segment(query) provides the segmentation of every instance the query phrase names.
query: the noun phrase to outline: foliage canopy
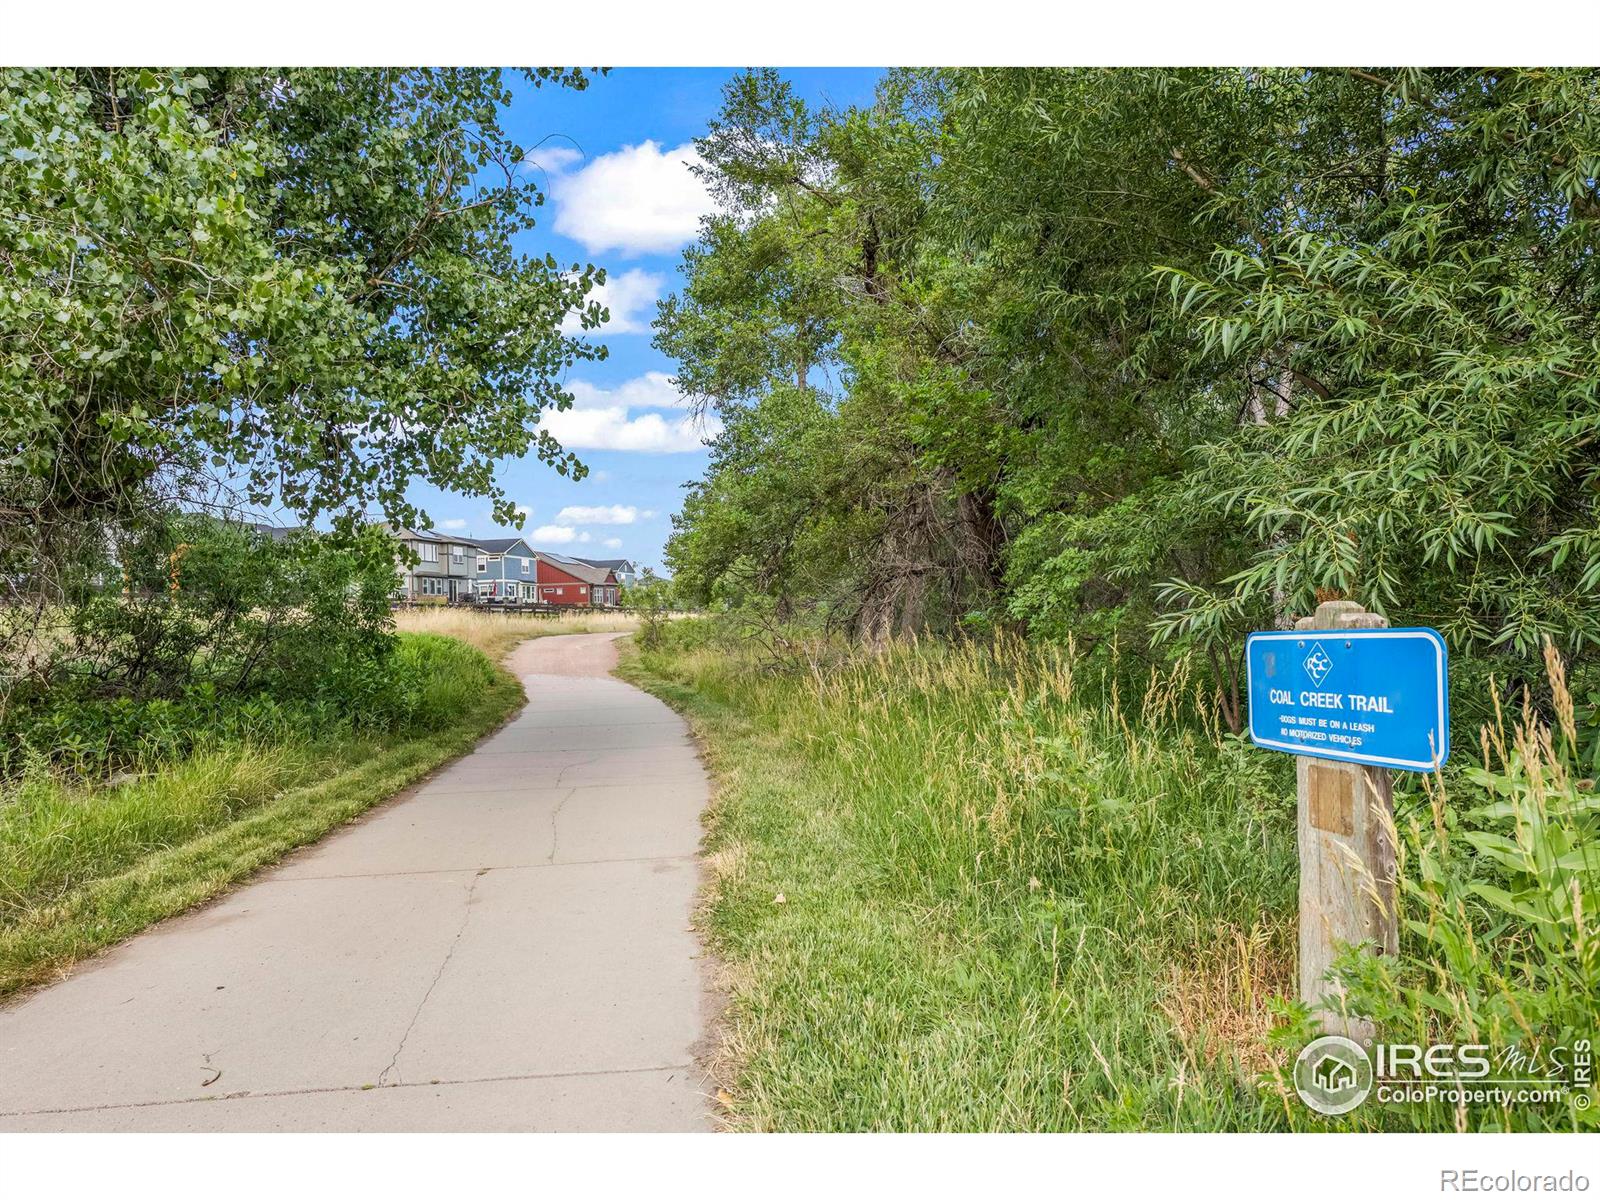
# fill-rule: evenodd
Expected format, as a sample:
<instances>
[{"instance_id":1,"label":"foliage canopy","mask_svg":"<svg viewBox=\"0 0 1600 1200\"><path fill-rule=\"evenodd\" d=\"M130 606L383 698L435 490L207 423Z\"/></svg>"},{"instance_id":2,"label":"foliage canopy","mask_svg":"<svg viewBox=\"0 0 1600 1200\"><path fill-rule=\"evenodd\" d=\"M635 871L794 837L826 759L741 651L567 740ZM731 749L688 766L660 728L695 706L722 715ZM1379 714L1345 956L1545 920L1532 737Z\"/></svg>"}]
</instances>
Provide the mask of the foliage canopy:
<instances>
[{"instance_id":1,"label":"foliage canopy","mask_svg":"<svg viewBox=\"0 0 1600 1200\"><path fill-rule=\"evenodd\" d=\"M603 311L586 297L603 276L592 267L527 256L513 246L542 197L498 118L511 96L497 70L210 70L0 70L0 477L7 530L125 517L148 507L150 489L193 503L220 481L257 506L281 502L307 522L326 513L345 529L375 510L404 525L418 519L405 491L414 479L492 499L503 517L512 506L493 475L495 459L532 453L566 474L583 470L537 422L542 409L571 403L558 382L568 365L604 351L559 332L570 313L592 328ZM533 82L584 88L582 71L532 71Z\"/></svg>"},{"instance_id":2,"label":"foliage canopy","mask_svg":"<svg viewBox=\"0 0 1600 1200\"><path fill-rule=\"evenodd\" d=\"M1219 648L1334 594L1445 632L1455 646L1533 673L1545 635L1582 657L1600 649L1600 441L1600 73L1590 70L897 70L869 109L809 110L774 71L736 80L700 151L727 207L685 257L687 287L661 308L657 344L680 360L680 385L717 408L726 428L684 510L667 556L687 597L813 612L879 643L895 631L1015 622L1038 634L1143 643L1172 636Z\"/></svg>"}]
</instances>

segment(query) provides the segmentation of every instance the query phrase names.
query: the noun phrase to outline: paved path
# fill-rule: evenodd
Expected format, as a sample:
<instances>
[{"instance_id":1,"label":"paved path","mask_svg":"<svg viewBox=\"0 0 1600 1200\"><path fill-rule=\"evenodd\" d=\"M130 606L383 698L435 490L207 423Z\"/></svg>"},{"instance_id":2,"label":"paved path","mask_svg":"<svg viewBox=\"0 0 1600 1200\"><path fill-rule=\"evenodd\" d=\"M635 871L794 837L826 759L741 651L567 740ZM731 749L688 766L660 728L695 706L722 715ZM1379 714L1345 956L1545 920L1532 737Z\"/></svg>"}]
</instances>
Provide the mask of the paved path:
<instances>
[{"instance_id":1,"label":"paved path","mask_svg":"<svg viewBox=\"0 0 1600 1200\"><path fill-rule=\"evenodd\" d=\"M606 675L615 660L614 635L579 635L527 641L510 658L531 699L517 719L409 795L293 857L217 903L149 931L0 1013L0 1130L692 1130L710 1127L707 1086L693 1059L708 1016L697 938L689 929L706 781L683 722L659 701Z\"/></svg>"}]
</instances>

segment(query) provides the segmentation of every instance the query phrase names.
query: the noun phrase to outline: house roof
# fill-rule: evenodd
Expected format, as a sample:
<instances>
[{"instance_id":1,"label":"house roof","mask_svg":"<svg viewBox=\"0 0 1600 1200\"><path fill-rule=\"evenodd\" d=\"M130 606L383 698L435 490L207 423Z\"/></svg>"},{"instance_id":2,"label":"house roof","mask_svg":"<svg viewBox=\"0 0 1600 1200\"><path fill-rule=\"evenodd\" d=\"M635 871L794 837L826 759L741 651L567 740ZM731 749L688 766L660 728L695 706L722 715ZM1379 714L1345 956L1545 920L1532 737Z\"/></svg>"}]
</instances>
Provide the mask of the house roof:
<instances>
[{"instance_id":1,"label":"house roof","mask_svg":"<svg viewBox=\"0 0 1600 1200\"><path fill-rule=\"evenodd\" d=\"M519 537L512 538L488 539L455 539L474 545L488 553L497 554L505 554L511 551L512 547L520 545L530 553L534 553L523 539Z\"/></svg>"},{"instance_id":2,"label":"house roof","mask_svg":"<svg viewBox=\"0 0 1600 1200\"><path fill-rule=\"evenodd\" d=\"M568 573L585 582L595 584L603 584L614 581L610 578L612 574L611 568L568 556L547 551L538 551L539 556L555 564Z\"/></svg>"},{"instance_id":3,"label":"house roof","mask_svg":"<svg viewBox=\"0 0 1600 1200\"><path fill-rule=\"evenodd\" d=\"M632 561L624 558L601 560L597 560L585 558L578 558L573 560L590 566L610 569L614 571L629 571L634 569L635 565Z\"/></svg>"},{"instance_id":4,"label":"house roof","mask_svg":"<svg viewBox=\"0 0 1600 1200\"><path fill-rule=\"evenodd\" d=\"M402 540L409 540L477 546L481 544L478 540L458 535L440 533L436 531L415 529L415 528L390 526L386 524L384 528L393 536Z\"/></svg>"},{"instance_id":5,"label":"house roof","mask_svg":"<svg viewBox=\"0 0 1600 1200\"><path fill-rule=\"evenodd\" d=\"M594 565L545 551L535 551L522 537L498 538L483 538L388 526L389 532L399 539L434 542L444 544L458 544L475 548L486 553L503 555L515 552L513 548L521 546L524 553L567 563L578 563L590 566ZM592 582L604 582L603 577Z\"/></svg>"},{"instance_id":6,"label":"house roof","mask_svg":"<svg viewBox=\"0 0 1600 1200\"><path fill-rule=\"evenodd\" d=\"M270 537L273 541L280 542L286 540L289 535L301 531L301 526L284 527L262 522L246 522L247 526L256 532Z\"/></svg>"}]
</instances>

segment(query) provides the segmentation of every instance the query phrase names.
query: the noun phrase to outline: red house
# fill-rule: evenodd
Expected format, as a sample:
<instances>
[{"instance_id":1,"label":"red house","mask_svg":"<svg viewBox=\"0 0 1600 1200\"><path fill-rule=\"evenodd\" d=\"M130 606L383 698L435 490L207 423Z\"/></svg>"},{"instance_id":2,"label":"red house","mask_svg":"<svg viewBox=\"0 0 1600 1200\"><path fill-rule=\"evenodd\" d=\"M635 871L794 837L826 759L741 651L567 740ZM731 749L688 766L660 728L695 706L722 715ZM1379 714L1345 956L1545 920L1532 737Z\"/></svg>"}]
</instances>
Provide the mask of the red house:
<instances>
[{"instance_id":1,"label":"red house","mask_svg":"<svg viewBox=\"0 0 1600 1200\"><path fill-rule=\"evenodd\" d=\"M620 586L614 572L608 568L596 567L562 555L540 550L536 567L538 601L551 605L612 607L619 603Z\"/></svg>"}]
</instances>

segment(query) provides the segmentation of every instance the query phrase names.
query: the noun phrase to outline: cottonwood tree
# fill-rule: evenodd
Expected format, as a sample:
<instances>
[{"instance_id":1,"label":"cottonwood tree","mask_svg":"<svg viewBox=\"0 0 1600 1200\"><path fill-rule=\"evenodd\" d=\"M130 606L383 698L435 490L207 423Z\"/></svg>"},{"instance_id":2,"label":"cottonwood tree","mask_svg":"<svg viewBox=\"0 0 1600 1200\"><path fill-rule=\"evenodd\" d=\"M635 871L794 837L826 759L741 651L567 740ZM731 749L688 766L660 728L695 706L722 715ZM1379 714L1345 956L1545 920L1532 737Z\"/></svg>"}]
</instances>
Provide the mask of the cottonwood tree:
<instances>
[{"instance_id":1,"label":"cottonwood tree","mask_svg":"<svg viewBox=\"0 0 1600 1200\"><path fill-rule=\"evenodd\" d=\"M537 422L542 410L569 402L558 381L572 362L604 352L559 332L569 312L595 326L601 311L585 298L601 276L591 267L532 257L515 247L542 198L498 116L511 97L498 72L473 70L11 70L0 71L0 471L8 542L25 526L64 533L77 519L126 519L158 485L192 493L205 474L236 486L255 505L280 500L306 521L325 514L345 526L375 511L406 523L418 517L404 493L414 479L491 499L502 516L511 508L492 471L495 459L532 453L566 474L582 469ZM534 83L585 87L580 71L532 72Z\"/></svg>"},{"instance_id":2,"label":"cottonwood tree","mask_svg":"<svg viewBox=\"0 0 1600 1200\"><path fill-rule=\"evenodd\" d=\"M680 361L679 386L716 404L725 429L713 446L713 467L685 504L668 558L686 595L737 603L767 600L780 620L804 608L879 645L894 631L948 624L965 609L975 578L991 573L991 553L969 553L971 515L938 463L924 463L910 406L924 385L919 361L926 353L906 262L898 253L921 205L891 146L899 132L870 118L808 109L774 71L753 72L729 85L724 109L699 145L709 183L726 211L707 221L701 243L685 255L686 287L660 308L656 345Z\"/></svg>"},{"instance_id":3,"label":"cottonwood tree","mask_svg":"<svg viewBox=\"0 0 1600 1200\"><path fill-rule=\"evenodd\" d=\"M1235 691L1239 639L1335 594L1442 628L1456 648L1538 668L1533 648L1549 634L1588 654L1599 640L1600 535L1595 535L1600 81L1595 70L1270 69L892 71L866 109L809 111L768 72L738 82L701 150L731 209L686 256L689 286L662 314L660 345L683 363L682 376L728 411L707 478L694 490L667 555L685 588L758 594L794 610L849 611L870 641L893 629L1010 620L1035 633L1160 653L1151 635L1205 648L1225 698Z\"/></svg>"}]
</instances>

